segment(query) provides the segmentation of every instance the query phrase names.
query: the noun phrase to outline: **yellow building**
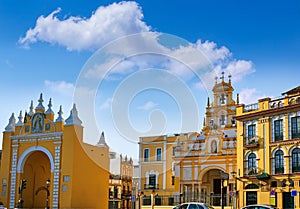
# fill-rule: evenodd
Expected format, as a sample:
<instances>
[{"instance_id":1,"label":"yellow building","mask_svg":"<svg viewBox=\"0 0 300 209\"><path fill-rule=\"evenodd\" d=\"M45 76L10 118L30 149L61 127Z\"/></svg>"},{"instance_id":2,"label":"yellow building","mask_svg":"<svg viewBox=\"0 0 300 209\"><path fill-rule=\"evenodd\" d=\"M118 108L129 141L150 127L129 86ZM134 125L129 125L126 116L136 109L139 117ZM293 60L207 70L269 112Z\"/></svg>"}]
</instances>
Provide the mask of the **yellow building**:
<instances>
[{"instance_id":1,"label":"yellow building","mask_svg":"<svg viewBox=\"0 0 300 209\"><path fill-rule=\"evenodd\" d=\"M177 144L174 158L175 162L175 175L183 202L196 201L205 202L214 206L222 206L221 195L223 196L223 206L233 205L232 197L234 186L234 180L230 174L235 170L236 164L236 126L234 118L236 107L236 102L232 99L234 90L231 84L231 75L227 83L224 80L224 73L222 73L220 84L217 77L216 82L213 88L213 99L212 104L209 100L206 109L206 115L203 128L201 133L197 135L192 135L185 141L178 141Z\"/></svg>"},{"instance_id":2,"label":"yellow building","mask_svg":"<svg viewBox=\"0 0 300 209\"><path fill-rule=\"evenodd\" d=\"M1 194L0 201L9 208L14 208L18 205L27 208L91 208L104 209L108 208L109 159L108 152L108 147L101 144L94 146L83 142L83 127L77 111L75 105L73 107L68 118L64 122L61 106L56 119L52 110L52 104L50 99L46 112L43 103L42 93L39 98L38 104L34 110L32 101L28 114L27 112L23 118L21 111L16 124L14 114L10 117L9 122L3 133L2 156L0 175L1 182Z\"/></svg>"},{"instance_id":3,"label":"yellow building","mask_svg":"<svg viewBox=\"0 0 300 209\"><path fill-rule=\"evenodd\" d=\"M185 141L190 135L195 133L187 134L163 135L159 136L145 137L140 137L139 146L139 172L138 172L140 176L138 185L138 189L139 193L144 195L139 200L141 205L151 205L151 196L154 195L156 196L155 200L154 205L173 205L177 202L178 204L179 200L175 198L179 195L179 190L175 186L175 177L174 162L173 158L175 153L175 149L178 140Z\"/></svg>"},{"instance_id":4,"label":"yellow building","mask_svg":"<svg viewBox=\"0 0 300 209\"><path fill-rule=\"evenodd\" d=\"M237 108L236 116L237 121L237 178L239 197L239 206L257 203L272 204L277 205L278 208L300 208L299 190L300 170L300 86L289 91L283 93L282 96L274 99L266 98L260 99L257 104L241 105Z\"/></svg>"}]
</instances>

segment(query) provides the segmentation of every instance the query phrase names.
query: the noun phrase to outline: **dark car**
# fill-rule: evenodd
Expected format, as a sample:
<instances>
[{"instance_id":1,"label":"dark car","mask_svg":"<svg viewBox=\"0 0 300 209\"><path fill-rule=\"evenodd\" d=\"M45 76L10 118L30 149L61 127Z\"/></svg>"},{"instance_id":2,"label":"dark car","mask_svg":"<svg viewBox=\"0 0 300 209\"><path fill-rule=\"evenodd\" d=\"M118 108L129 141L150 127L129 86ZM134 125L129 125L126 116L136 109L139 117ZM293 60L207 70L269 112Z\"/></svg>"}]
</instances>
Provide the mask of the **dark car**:
<instances>
[{"instance_id":1,"label":"dark car","mask_svg":"<svg viewBox=\"0 0 300 209\"><path fill-rule=\"evenodd\" d=\"M212 209L214 208L204 203L192 202L186 202L188 203L183 203L172 208L175 209Z\"/></svg>"}]
</instances>

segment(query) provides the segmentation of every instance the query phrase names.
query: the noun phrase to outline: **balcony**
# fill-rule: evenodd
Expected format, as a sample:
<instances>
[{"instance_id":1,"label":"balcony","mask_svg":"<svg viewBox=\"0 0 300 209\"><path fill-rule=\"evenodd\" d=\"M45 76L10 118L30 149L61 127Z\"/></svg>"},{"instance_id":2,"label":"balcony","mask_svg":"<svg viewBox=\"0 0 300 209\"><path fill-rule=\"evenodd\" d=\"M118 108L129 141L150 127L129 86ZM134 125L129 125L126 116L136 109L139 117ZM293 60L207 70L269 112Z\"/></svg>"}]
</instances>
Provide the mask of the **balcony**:
<instances>
[{"instance_id":1,"label":"balcony","mask_svg":"<svg viewBox=\"0 0 300 209\"><path fill-rule=\"evenodd\" d=\"M283 174L284 172L284 167L282 166L278 166L280 167L275 167L275 174Z\"/></svg>"},{"instance_id":2,"label":"balcony","mask_svg":"<svg viewBox=\"0 0 300 209\"><path fill-rule=\"evenodd\" d=\"M244 176L256 176L258 173L258 168L257 167L254 167L250 168L246 168L244 174Z\"/></svg>"},{"instance_id":3,"label":"balcony","mask_svg":"<svg viewBox=\"0 0 300 209\"><path fill-rule=\"evenodd\" d=\"M122 197L129 197L133 194L132 193L131 191L122 191Z\"/></svg>"},{"instance_id":4,"label":"balcony","mask_svg":"<svg viewBox=\"0 0 300 209\"><path fill-rule=\"evenodd\" d=\"M159 185L157 184L154 185L150 184L144 184L144 189L147 190L155 190L159 189Z\"/></svg>"},{"instance_id":5,"label":"balcony","mask_svg":"<svg viewBox=\"0 0 300 209\"><path fill-rule=\"evenodd\" d=\"M244 108L244 112L249 112L254 111L259 109L258 103L253 103L255 104L250 104L245 106Z\"/></svg>"},{"instance_id":6,"label":"balcony","mask_svg":"<svg viewBox=\"0 0 300 209\"><path fill-rule=\"evenodd\" d=\"M245 137L244 140L244 147L248 149L253 148L258 148L259 146L258 138L259 137L255 136L251 138Z\"/></svg>"}]
</instances>

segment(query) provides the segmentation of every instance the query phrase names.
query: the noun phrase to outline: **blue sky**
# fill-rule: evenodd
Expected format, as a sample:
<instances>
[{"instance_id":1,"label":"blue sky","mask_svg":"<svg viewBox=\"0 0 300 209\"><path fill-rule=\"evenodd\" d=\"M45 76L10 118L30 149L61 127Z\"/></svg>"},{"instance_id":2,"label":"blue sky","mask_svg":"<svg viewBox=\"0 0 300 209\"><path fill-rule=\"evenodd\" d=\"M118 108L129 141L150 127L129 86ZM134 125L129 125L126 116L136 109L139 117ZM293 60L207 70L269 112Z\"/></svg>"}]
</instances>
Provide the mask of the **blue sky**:
<instances>
[{"instance_id":1,"label":"blue sky","mask_svg":"<svg viewBox=\"0 0 300 209\"><path fill-rule=\"evenodd\" d=\"M5 1L1 0L0 5L0 64L1 74L0 81L1 95L0 113L1 117L0 125L3 131L12 112L17 116L20 110L27 110L32 99L36 107L39 94L43 92L46 106L50 97L52 98L54 112L58 112L59 105L63 104L64 118L68 117L73 100L74 89L78 89L78 82L87 69L92 57L101 58L101 49L105 46L111 47L114 40L128 41L125 36L143 32L154 32L146 41L148 45L143 48L144 42L136 42L135 46L128 46L128 50L132 49L141 52L142 49L152 50L159 49L161 54L139 54L123 59L115 66L111 66L113 59L105 60L112 69L105 77L96 77L103 72L96 69L93 74L99 84L92 104L84 109L79 109L79 115L83 118L90 112L94 116L96 129L104 131L109 145L116 151L137 158L137 135L176 133L183 131L200 131L204 115L205 106L210 87L212 75L208 75L199 70L199 65L189 53L193 53L187 42L202 52L210 63L210 70L219 75L223 70L226 76L231 74L236 94L240 93L242 102L248 104L266 96L275 97L286 91L299 85L300 47L300 3L296 1L233 1L169 1L147 0L132 2L108 1L46 1ZM99 131L88 131L91 123L83 121L86 130L85 141L94 145L98 140ZM168 82L174 79L186 92L160 84ZM191 108L186 112L183 100L187 100L194 104L198 109ZM133 135L123 130L120 121L128 123L128 131L137 134ZM182 60L196 68L194 72L181 64ZM159 34L168 34L166 43L162 44L156 40L164 40ZM127 53L126 48L115 48L122 56ZM186 123L184 117L190 114L196 117L190 117L191 124ZM167 71L158 77L156 69ZM132 83L127 90L124 86L128 82ZM132 91L139 85L142 91ZM175 42L185 43L181 48ZM177 59L166 58L167 55ZM154 83L147 83L150 79ZM121 102L127 100L126 104ZM159 78L164 77L164 81Z\"/></svg>"}]
</instances>

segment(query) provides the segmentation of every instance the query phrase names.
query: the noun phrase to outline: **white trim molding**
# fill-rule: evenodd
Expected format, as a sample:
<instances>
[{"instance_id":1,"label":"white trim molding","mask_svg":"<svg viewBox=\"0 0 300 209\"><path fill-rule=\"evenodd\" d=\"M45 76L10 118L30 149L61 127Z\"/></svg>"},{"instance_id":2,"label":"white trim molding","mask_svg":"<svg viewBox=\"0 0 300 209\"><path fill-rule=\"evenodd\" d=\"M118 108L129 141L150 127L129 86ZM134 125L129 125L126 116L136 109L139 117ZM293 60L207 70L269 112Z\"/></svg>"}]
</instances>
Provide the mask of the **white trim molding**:
<instances>
[{"instance_id":1,"label":"white trim molding","mask_svg":"<svg viewBox=\"0 0 300 209\"><path fill-rule=\"evenodd\" d=\"M33 146L24 151L20 157L18 161L17 170L18 173L23 173L24 165L26 161L27 157L28 159L29 154L35 151L40 151L44 153L48 156L50 162L51 172L54 172L54 162L53 157L49 150L44 147L40 146Z\"/></svg>"}]
</instances>

